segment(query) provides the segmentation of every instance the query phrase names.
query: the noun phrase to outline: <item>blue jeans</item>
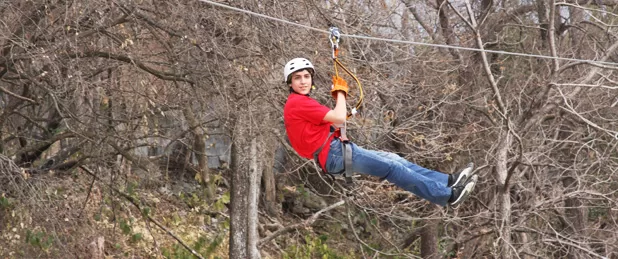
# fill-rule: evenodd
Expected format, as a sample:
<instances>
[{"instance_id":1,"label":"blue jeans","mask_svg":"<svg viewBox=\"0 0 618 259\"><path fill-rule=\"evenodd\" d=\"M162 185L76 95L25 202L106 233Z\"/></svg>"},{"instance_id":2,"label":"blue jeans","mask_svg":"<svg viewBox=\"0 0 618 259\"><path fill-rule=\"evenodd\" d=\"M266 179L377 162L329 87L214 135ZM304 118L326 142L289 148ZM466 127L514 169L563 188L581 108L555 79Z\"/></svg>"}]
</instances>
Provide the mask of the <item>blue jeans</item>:
<instances>
[{"instance_id":1,"label":"blue jeans","mask_svg":"<svg viewBox=\"0 0 618 259\"><path fill-rule=\"evenodd\" d=\"M396 154L387 152L367 150L352 143L352 170L357 173L375 176L385 179L399 187L435 204L446 206L451 194L451 188L447 187L448 179L448 174L443 173L427 169L406 160ZM325 166L328 173L335 174L341 172L344 168L344 160L342 154L342 147L340 139L334 139L330 144L330 149Z\"/></svg>"}]
</instances>

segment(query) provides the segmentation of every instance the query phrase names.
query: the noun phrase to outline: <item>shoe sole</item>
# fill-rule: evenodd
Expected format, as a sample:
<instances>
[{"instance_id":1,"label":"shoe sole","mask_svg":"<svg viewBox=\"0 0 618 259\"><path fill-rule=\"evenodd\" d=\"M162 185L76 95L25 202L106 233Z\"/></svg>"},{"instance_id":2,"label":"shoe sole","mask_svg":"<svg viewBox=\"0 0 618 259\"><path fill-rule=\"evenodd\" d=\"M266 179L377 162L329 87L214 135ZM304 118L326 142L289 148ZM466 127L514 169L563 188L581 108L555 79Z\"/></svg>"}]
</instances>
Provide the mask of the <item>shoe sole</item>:
<instances>
[{"instance_id":1,"label":"shoe sole","mask_svg":"<svg viewBox=\"0 0 618 259\"><path fill-rule=\"evenodd\" d=\"M471 162L467 164L466 168L465 168L461 171L459 176L456 180L451 186L456 186L461 182L465 182L470 174L474 168L474 164Z\"/></svg>"},{"instance_id":2,"label":"shoe sole","mask_svg":"<svg viewBox=\"0 0 618 259\"><path fill-rule=\"evenodd\" d=\"M478 177L477 175L473 175L467 183L466 181L466 184L462 193L455 201L450 204L452 206L456 206L460 204L468 198L470 193L472 193L474 189Z\"/></svg>"}]
</instances>

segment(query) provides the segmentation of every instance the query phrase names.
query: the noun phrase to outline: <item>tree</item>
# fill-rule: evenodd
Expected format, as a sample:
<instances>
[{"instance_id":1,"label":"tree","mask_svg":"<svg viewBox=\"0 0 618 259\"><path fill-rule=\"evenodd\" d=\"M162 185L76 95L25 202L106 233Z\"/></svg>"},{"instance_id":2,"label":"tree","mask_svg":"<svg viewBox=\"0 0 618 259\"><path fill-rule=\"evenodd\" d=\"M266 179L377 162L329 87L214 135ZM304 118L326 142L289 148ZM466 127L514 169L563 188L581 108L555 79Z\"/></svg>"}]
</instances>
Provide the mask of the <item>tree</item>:
<instances>
[{"instance_id":1,"label":"tree","mask_svg":"<svg viewBox=\"0 0 618 259\"><path fill-rule=\"evenodd\" d=\"M0 153L19 167L35 186L52 173L55 180L78 174L93 179L86 196L88 201L98 183L114 194L115 201L127 199L116 190L165 188L187 175L200 181L211 205L230 191L230 257L256 257L268 251L281 254L306 242L304 236L328 237L328 247L343 254L351 243L357 256L380 254L405 257L421 255L512 258L531 257L613 257L618 251L616 244L616 145L616 36L615 1L429 1L243 1L222 4L324 30L335 24L343 33L341 58L360 78L367 96L360 115L348 122L349 134L358 145L393 151L423 166L451 173L472 159L482 180L471 200L455 210L429 207L416 197L366 176L356 181L359 188L350 201L334 183L320 176L315 164L283 148L278 153L289 161L275 175L270 169L278 147L286 145L281 116L288 91L281 79L281 68L289 58L308 57L317 67L313 97L323 104L333 104L328 91L332 69L330 44L323 33L199 1L60 1L30 2L10 0L0 3ZM302 195L315 195L327 202L294 215L276 204L291 189ZM209 165L208 140L218 133L232 139L231 161L220 161L218 169ZM46 215L56 213L60 201L45 200L31 203ZM80 243L75 232L57 230L55 236ZM113 215L118 219L124 207L113 201ZM483 49L487 52L448 48L444 45ZM389 39L385 41L344 35L362 35ZM259 192L257 180L262 174L265 191ZM504 52L544 55L550 58L515 55ZM255 212L267 206L270 217ZM350 104L357 100L353 83ZM41 214L34 222L47 222ZM337 209L346 200L346 211ZM61 219L50 223L63 227Z\"/></svg>"}]
</instances>

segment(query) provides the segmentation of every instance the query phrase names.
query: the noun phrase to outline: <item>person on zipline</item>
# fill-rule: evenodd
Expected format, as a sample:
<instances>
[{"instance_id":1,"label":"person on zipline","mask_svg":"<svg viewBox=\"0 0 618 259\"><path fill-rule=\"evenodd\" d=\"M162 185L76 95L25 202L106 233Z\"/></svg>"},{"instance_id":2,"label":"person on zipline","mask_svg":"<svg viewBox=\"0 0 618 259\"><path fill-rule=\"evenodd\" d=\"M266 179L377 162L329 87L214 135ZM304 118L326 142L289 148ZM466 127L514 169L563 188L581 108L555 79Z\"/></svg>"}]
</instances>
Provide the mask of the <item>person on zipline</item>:
<instances>
[{"instance_id":1,"label":"person on zipline","mask_svg":"<svg viewBox=\"0 0 618 259\"><path fill-rule=\"evenodd\" d=\"M344 170L344 156L339 131L332 133L333 125L342 125L346 119L346 98L348 90L347 83L340 77L334 75L331 93L336 101L335 109L331 109L319 103L308 95L313 87L314 67L308 59L302 58L296 58L289 61L284 68L284 79L290 90L284 109L284 122L287 134L291 145L300 156L310 159L314 159L325 172L331 174L341 174ZM477 180L477 175L470 176L473 169L473 163L469 163L463 170L455 174L447 174L427 169L408 161L394 153L370 150L364 149L350 142L352 151L351 166L353 172L375 176L388 181L432 203L442 206L455 206L462 203L473 190Z\"/></svg>"}]
</instances>

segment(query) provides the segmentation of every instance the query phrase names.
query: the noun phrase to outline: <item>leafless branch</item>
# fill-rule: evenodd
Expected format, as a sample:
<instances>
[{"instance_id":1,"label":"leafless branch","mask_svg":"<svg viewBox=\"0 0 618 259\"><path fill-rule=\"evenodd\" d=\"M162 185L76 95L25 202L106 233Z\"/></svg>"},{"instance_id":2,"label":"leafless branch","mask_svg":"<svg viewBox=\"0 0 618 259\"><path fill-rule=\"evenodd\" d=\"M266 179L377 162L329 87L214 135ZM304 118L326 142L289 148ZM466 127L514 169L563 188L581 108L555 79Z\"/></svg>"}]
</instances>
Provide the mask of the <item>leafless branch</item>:
<instances>
[{"instance_id":1,"label":"leafless branch","mask_svg":"<svg viewBox=\"0 0 618 259\"><path fill-rule=\"evenodd\" d=\"M266 243L279 236L286 233L299 228L305 228L311 226L319 217L323 213L331 210L344 204L345 203L344 199L338 202L330 205L326 207L315 213L307 219L302 222L287 226L283 228L278 230L269 236L262 239L258 242L258 247L262 246Z\"/></svg>"}]
</instances>

